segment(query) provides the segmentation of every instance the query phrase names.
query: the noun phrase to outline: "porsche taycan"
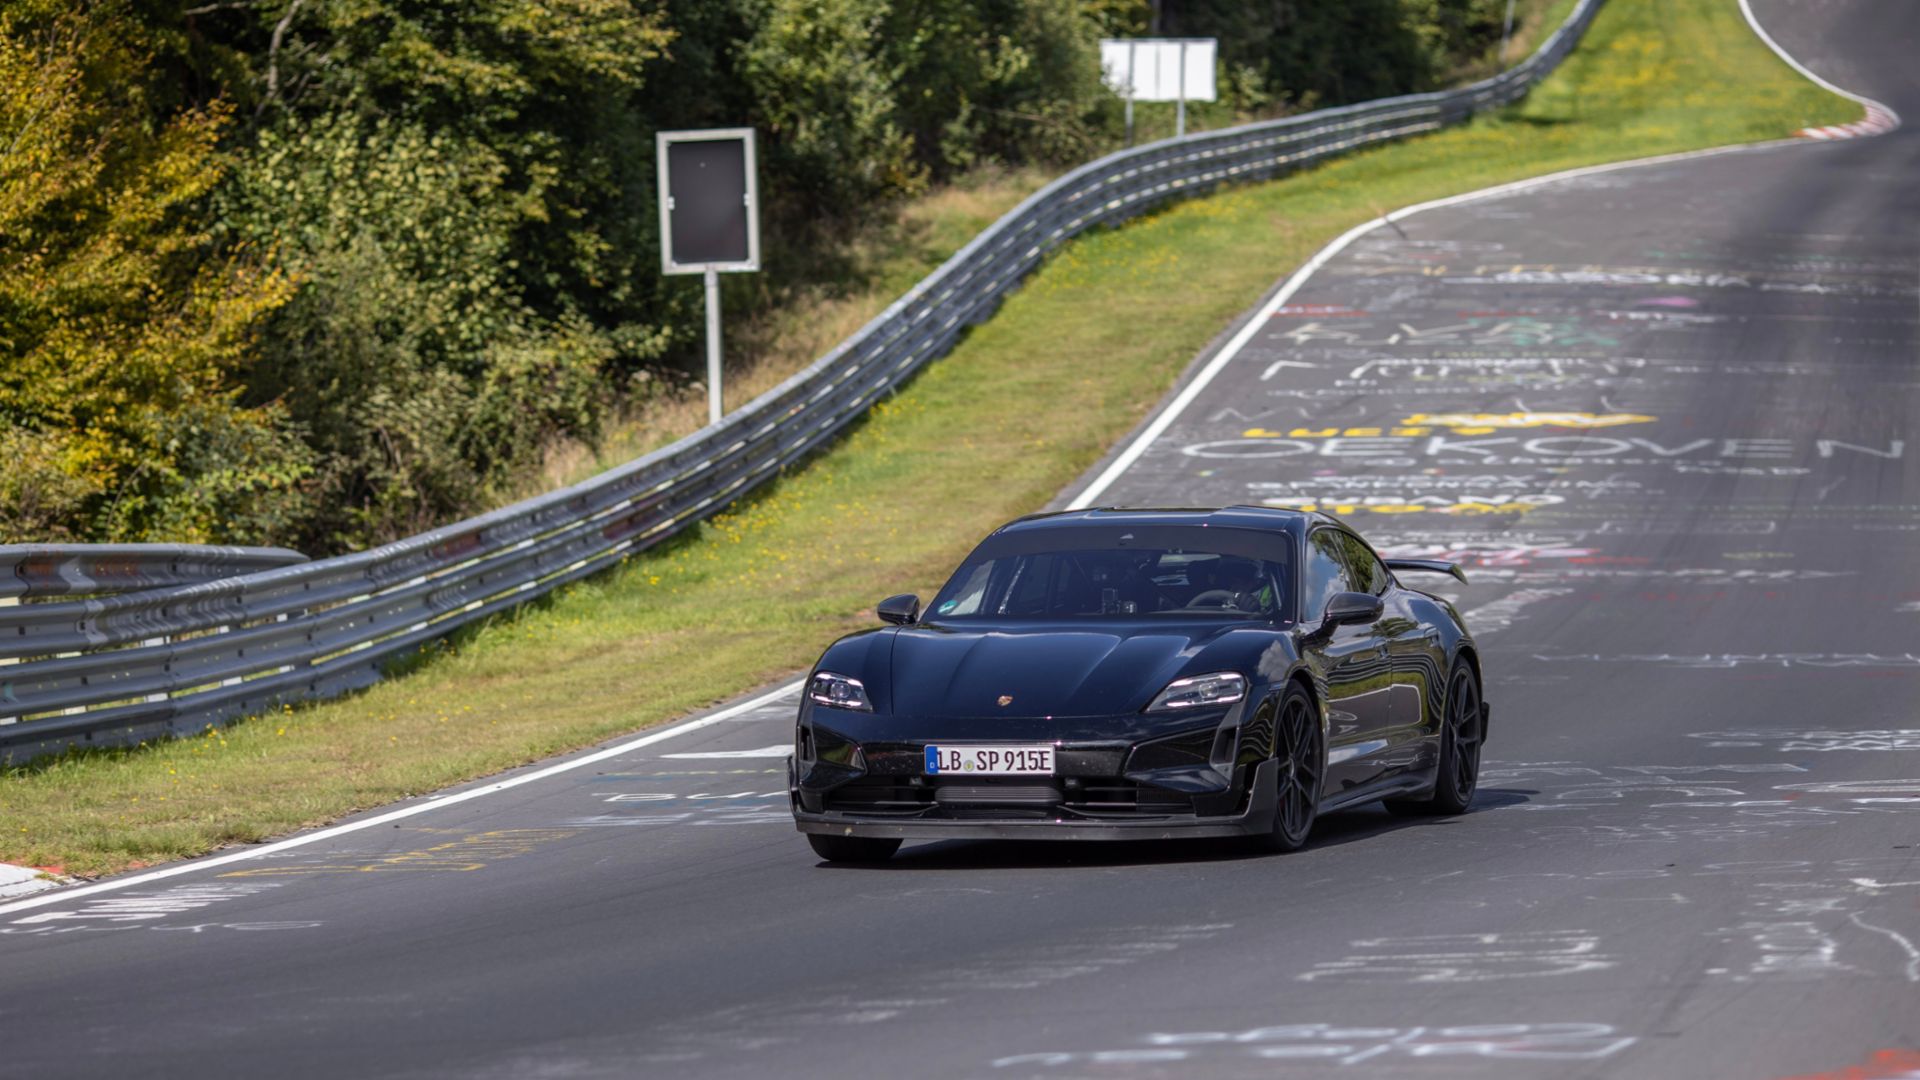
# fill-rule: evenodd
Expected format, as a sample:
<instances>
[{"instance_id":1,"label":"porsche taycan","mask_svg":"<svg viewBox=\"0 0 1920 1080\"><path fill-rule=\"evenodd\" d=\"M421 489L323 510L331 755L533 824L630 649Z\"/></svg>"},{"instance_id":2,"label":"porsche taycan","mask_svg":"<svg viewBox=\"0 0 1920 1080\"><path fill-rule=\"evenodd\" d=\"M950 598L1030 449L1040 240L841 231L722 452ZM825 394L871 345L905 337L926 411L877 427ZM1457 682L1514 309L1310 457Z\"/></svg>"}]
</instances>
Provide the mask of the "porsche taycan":
<instances>
[{"instance_id":1,"label":"porsche taycan","mask_svg":"<svg viewBox=\"0 0 1920 1080\"><path fill-rule=\"evenodd\" d=\"M789 766L792 813L817 854L830 862L886 860L907 838L1122 839L1236 836L1279 852L1304 846L1319 814L1378 800L1399 814L1461 814L1474 796L1488 720L1478 653L1461 617L1448 600L1401 584L1411 573L1464 574L1448 562L1381 558L1355 531L1328 515L1260 507L1204 510L1093 509L1031 516L1000 527L976 547L927 606L905 594L877 605L883 626L849 635L828 646L805 684Z\"/></svg>"}]
</instances>

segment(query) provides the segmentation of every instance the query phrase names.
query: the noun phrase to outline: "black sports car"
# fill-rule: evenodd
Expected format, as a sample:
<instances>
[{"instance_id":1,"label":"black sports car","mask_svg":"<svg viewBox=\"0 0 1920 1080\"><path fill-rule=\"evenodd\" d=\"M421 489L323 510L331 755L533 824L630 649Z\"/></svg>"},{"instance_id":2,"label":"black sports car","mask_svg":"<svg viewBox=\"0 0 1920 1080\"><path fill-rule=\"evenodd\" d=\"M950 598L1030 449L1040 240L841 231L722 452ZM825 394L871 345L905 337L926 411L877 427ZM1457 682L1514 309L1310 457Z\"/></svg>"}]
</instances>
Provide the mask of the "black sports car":
<instances>
[{"instance_id":1,"label":"black sports car","mask_svg":"<svg viewBox=\"0 0 1920 1080\"><path fill-rule=\"evenodd\" d=\"M917 596L892 596L877 608L887 627L852 634L830 645L811 674L799 708L790 783L795 821L820 856L833 861L879 861L909 838L1139 838L1246 835L1277 851L1303 846L1318 813L1381 799L1397 813L1462 813L1474 793L1488 716L1477 653L1458 612L1444 599L1401 586L1395 572L1463 573L1447 562L1381 559L1353 530L1323 514L1253 507L1212 510L1085 510L1025 517L996 530L971 553L923 613Z\"/></svg>"}]
</instances>

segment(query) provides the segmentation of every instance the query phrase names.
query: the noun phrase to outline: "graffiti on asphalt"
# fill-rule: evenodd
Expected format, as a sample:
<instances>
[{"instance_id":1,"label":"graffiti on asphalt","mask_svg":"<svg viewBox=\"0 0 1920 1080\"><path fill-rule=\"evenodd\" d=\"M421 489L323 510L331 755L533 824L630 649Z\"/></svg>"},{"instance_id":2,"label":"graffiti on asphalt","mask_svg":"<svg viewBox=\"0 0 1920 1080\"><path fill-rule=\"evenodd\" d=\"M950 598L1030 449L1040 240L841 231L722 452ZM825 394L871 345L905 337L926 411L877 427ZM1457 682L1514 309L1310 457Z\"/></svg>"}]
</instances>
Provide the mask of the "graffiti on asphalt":
<instances>
[{"instance_id":1,"label":"graffiti on asphalt","mask_svg":"<svg viewBox=\"0 0 1920 1080\"><path fill-rule=\"evenodd\" d=\"M1525 1023L1399 1027L1346 1024L1309 1023L1274 1025L1236 1031L1201 1031L1153 1033L1141 1040L1145 1046L1084 1052L1046 1052L1009 1055L992 1061L994 1068L1050 1068L1067 1066L1189 1063L1227 1055L1277 1064L1298 1063L1319 1066L1350 1066L1377 1060L1467 1058L1488 1062L1591 1061L1605 1059L1635 1044L1636 1037L1622 1035L1611 1025L1592 1023Z\"/></svg>"}]
</instances>

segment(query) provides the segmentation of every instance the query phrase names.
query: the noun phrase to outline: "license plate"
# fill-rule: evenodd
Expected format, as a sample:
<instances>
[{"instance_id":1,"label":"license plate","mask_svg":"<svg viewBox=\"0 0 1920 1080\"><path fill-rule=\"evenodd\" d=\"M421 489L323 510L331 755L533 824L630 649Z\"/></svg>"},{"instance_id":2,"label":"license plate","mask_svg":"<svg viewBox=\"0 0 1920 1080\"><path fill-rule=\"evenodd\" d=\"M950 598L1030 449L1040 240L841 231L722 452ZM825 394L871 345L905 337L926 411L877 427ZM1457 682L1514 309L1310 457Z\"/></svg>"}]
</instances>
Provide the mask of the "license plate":
<instances>
[{"instance_id":1,"label":"license plate","mask_svg":"<svg viewBox=\"0 0 1920 1080\"><path fill-rule=\"evenodd\" d=\"M968 775L1053 775L1055 752L1053 746L940 746L930 745L925 748L925 771L927 775L959 774Z\"/></svg>"}]
</instances>

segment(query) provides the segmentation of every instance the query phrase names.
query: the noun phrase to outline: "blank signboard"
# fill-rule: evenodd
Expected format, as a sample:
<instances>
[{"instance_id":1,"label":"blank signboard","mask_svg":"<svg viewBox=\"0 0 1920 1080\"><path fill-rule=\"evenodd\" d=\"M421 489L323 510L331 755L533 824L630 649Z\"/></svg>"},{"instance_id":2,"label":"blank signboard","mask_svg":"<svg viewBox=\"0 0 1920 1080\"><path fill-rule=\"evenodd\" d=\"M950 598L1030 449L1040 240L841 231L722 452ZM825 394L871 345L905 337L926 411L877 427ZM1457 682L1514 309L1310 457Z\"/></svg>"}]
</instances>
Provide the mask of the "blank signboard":
<instances>
[{"instance_id":1,"label":"blank signboard","mask_svg":"<svg viewBox=\"0 0 1920 1080\"><path fill-rule=\"evenodd\" d=\"M1136 101L1213 101L1216 97L1215 69L1216 39L1105 39L1100 42L1104 82L1117 93Z\"/></svg>"},{"instance_id":2,"label":"blank signboard","mask_svg":"<svg viewBox=\"0 0 1920 1080\"><path fill-rule=\"evenodd\" d=\"M736 129L723 132L660 133L661 173L666 182L662 197L663 261L666 273L695 273L706 269L757 270L757 227L754 210L753 146L750 130Z\"/></svg>"}]
</instances>

